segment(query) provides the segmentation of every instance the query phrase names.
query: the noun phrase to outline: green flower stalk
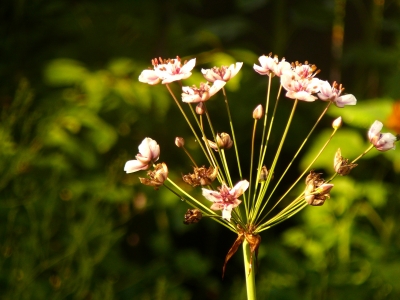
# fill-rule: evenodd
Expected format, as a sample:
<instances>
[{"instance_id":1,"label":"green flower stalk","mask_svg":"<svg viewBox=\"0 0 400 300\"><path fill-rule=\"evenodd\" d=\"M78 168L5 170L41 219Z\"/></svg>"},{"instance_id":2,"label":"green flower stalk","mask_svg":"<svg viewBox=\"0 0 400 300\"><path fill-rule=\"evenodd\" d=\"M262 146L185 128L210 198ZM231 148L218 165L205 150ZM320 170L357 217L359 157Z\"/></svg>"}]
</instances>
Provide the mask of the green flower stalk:
<instances>
[{"instance_id":1,"label":"green flower stalk","mask_svg":"<svg viewBox=\"0 0 400 300\"><path fill-rule=\"evenodd\" d=\"M330 192L334 185L331 181L338 175L345 176L358 165L354 163L374 147L381 152L394 148L397 137L389 133L381 133L382 123L376 120L367 134L372 145L358 157L352 161L342 157L340 148L334 157L333 168L334 173L329 180L324 180L322 174L312 170L312 165L321 155L343 123L341 117L332 122L333 132L314 158L295 181L288 184L289 188L281 195L274 195L279 185L286 180L285 176L326 113L332 104L342 108L348 105L355 105L358 100L351 94L342 95L344 88L336 82L330 84L315 77L319 72L316 66L308 63L291 63L270 54L259 57L259 65L254 64L253 69L261 75L268 76L265 106L259 105L251 112L254 120L250 149L249 174L243 175L230 108L234 103L229 104L227 95L224 87L232 77L238 74L243 64L239 62L231 65L201 70L206 82L196 86L189 87L180 83L182 104L169 86L172 82L184 80L189 77L196 62L195 58L183 63L180 58L164 60L160 58L152 61L153 69L144 70L139 77L139 81L153 85L160 83L165 84L191 130L204 155L204 160L198 163L184 146L185 142L182 137L176 137L175 142L176 146L183 149L193 165L193 172L182 176L182 182L190 185L194 188L201 188L203 197L199 199L195 198L168 177L168 168L166 163L153 164L160 158L160 146L152 138L145 138L140 145L136 159L127 162L124 169L128 173L146 170L153 166L154 170L147 173L149 178L140 178L141 183L152 186L156 189L165 187L190 206L184 217L184 224L195 224L204 219L212 219L238 235L226 256L222 272L224 277L228 261L242 245L245 271L247 299L256 299L256 289L255 264L261 239L260 233L290 218L306 207L323 205L330 196ZM305 137L294 156L281 174L275 174L285 145L290 142L290 128L299 105L309 105L318 100L328 102L311 128L305 133ZM274 122L282 92L294 103L277 149L270 149L269 141L274 129ZM212 125L212 118L208 112L207 105L212 105L208 100L216 95L222 90L230 127L231 133L220 132ZM271 97L272 80L280 80L280 86L275 97ZM233 163L227 159L226 152L234 148L236 159ZM304 185L295 198L289 193L303 181ZM236 165L240 178L233 178L230 172L232 163ZM262 126L262 137L256 139L257 126ZM277 206L285 199L292 198L285 207ZM188 105L192 114L190 118L182 105ZM266 162L265 157L272 157L272 162ZM273 104L273 111L269 114L269 106ZM256 145L257 140L261 141L260 145Z\"/></svg>"}]
</instances>

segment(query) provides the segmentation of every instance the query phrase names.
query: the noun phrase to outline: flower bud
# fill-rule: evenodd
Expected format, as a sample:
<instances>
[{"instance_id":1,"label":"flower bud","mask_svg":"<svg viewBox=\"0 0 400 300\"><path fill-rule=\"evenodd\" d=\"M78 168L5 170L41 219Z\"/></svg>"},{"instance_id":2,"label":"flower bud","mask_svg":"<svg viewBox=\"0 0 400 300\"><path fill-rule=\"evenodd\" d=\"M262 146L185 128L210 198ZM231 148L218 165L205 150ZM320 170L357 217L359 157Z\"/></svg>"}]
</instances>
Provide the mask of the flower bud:
<instances>
[{"instance_id":1,"label":"flower bud","mask_svg":"<svg viewBox=\"0 0 400 300\"><path fill-rule=\"evenodd\" d=\"M175 140L175 145L179 148L184 146L185 142L183 138L181 137L176 137Z\"/></svg>"},{"instance_id":2,"label":"flower bud","mask_svg":"<svg viewBox=\"0 0 400 300\"><path fill-rule=\"evenodd\" d=\"M219 148L224 149L229 149L232 147L233 143L232 139L231 139L229 134L225 133L220 133L222 134L217 134L216 139L217 145L218 143Z\"/></svg>"},{"instance_id":3,"label":"flower bud","mask_svg":"<svg viewBox=\"0 0 400 300\"><path fill-rule=\"evenodd\" d=\"M161 186L162 186L165 180L167 179L168 175L168 169L166 164L164 163L160 163L155 166L155 170L153 171L149 171L147 174L149 178L139 178L140 182L145 185L149 186L153 186L156 190Z\"/></svg>"},{"instance_id":4,"label":"flower bud","mask_svg":"<svg viewBox=\"0 0 400 300\"><path fill-rule=\"evenodd\" d=\"M195 110L197 114L201 115L204 114L204 110L205 111L203 106L205 105L201 102L199 102L198 105L197 105Z\"/></svg>"},{"instance_id":5,"label":"flower bud","mask_svg":"<svg viewBox=\"0 0 400 300\"><path fill-rule=\"evenodd\" d=\"M338 129L341 127L342 123L342 117L339 117L333 121L332 126L333 128L337 130Z\"/></svg>"},{"instance_id":6,"label":"flower bud","mask_svg":"<svg viewBox=\"0 0 400 300\"><path fill-rule=\"evenodd\" d=\"M168 176L168 169L166 164L164 163L160 163L162 164L157 164L154 177L154 180L162 184L167 178Z\"/></svg>"},{"instance_id":7,"label":"flower bud","mask_svg":"<svg viewBox=\"0 0 400 300\"><path fill-rule=\"evenodd\" d=\"M261 104L259 105L254 109L253 114L253 118L257 120L261 119L263 116L263 108Z\"/></svg>"},{"instance_id":8,"label":"flower bud","mask_svg":"<svg viewBox=\"0 0 400 300\"><path fill-rule=\"evenodd\" d=\"M339 147L335 154L334 159L334 168L335 172L342 176L348 175L352 169L356 167L358 165L356 164L350 163L348 159L346 159L341 156L341 151Z\"/></svg>"}]
</instances>

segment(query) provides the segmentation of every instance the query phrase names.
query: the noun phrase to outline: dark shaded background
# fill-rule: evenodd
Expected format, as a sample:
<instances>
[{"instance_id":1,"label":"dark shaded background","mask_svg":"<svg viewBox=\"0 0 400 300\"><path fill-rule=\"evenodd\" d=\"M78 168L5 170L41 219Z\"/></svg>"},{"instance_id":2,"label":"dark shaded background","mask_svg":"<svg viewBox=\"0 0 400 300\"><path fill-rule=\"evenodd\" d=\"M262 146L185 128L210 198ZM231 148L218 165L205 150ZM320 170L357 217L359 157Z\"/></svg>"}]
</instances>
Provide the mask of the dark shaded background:
<instances>
[{"instance_id":1,"label":"dark shaded background","mask_svg":"<svg viewBox=\"0 0 400 300\"><path fill-rule=\"evenodd\" d=\"M347 110L343 137L337 142L346 154L357 156L366 144L366 131L377 116L392 133L400 133L400 106L396 101L400 96L400 6L398 1L319 1L315 0L301 1L178 1L124 0L112 1L6 1L0 3L0 99L1 103L0 148L0 290L3 299L245 299L242 259L240 252L229 262L225 278L221 280L221 269L225 256L236 236L210 220L204 220L193 227L181 224L187 206L165 189L157 191L139 184L137 176L123 174L125 160L133 158L142 139L151 135L161 146L161 159L168 163L171 177L179 181L180 174L191 172L190 162L173 144L175 136L190 137L190 133L163 85L151 87L137 81L140 72L149 66L151 58L180 56L185 59L197 57L197 68L213 66L217 62L244 61L239 85L228 89L242 157L248 157L252 109L264 101L265 81L251 69L259 55L273 53L290 61L308 61L321 68L320 79L343 82L347 92L357 96L358 106ZM257 278L259 299L398 299L400 295L399 188L400 158L397 150L377 156L369 155L350 176L339 179L330 199L320 210L307 209L291 220L263 233ZM299 108L283 158L290 158L324 106L302 103ZM226 115L219 115L223 105L216 102L210 113L217 119L215 125L221 131L229 131ZM277 123L278 131L285 125L290 104L286 102ZM189 137L188 145L198 160L202 157ZM316 166L330 173L330 158ZM297 161L287 181L296 178ZM322 123L328 126L338 110ZM306 151L311 154L316 149L311 142ZM315 136L324 136L321 129ZM271 141L280 140L278 134Z\"/></svg>"}]
</instances>

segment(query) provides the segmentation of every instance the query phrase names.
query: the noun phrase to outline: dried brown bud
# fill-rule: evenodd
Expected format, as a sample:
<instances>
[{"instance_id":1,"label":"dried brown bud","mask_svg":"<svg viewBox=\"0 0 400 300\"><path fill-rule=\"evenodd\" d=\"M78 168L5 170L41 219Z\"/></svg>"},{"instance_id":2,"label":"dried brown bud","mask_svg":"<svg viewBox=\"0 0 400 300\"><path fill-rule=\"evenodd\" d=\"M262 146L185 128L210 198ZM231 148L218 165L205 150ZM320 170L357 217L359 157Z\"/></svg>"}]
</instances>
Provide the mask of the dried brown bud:
<instances>
[{"instance_id":1,"label":"dried brown bud","mask_svg":"<svg viewBox=\"0 0 400 300\"><path fill-rule=\"evenodd\" d=\"M163 183L167 178L168 176L168 169L166 164L165 163L161 163L156 165L154 171L148 171L147 175L148 175L149 179L147 178L139 178L141 183L145 185L152 186L157 190Z\"/></svg>"},{"instance_id":2,"label":"dried brown bud","mask_svg":"<svg viewBox=\"0 0 400 300\"><path fill-rule=\"evenodd\" d=\"M217 145L218 143L219 148L224 149L229 149L232 147L233 143L233 142L229 134L225 133L220 133L222 134L217 134L216 139Z\"/></svg>"},{"instance_id":3,"label":"dried brown bud","mask_svg":"<svg viewBox=\"0 0 400 300\"><path fill-rule=\"evenodd\" d=\"M216 178L218 174L218 168L209 167L208 169L203 166L203 167L198 168L194 168L194 172L193 174L183 175L183 180L188 184L194 187L201 185L201 186L210 185Z\"/></svg>"},{"instance_id":4,"label":"dried brown bud","mask_svg":"<svg viewBox=\"0 0 400 300\"><path fill-rule=\"evenodd\" d=\"M312 170L308 176L307 175L306 182L306 188L304 193L306 202L310 205L315 206L320 206L324 204L325 200L330 198L329 192L333 188L333 184L326 183L322 178L320 178L321 173L316 173Z\"/></svg>"},{"instance_id":5,"label":"dried brown bud","mask_svg":"<svg viewBox=\"0 0 400 300\"><path fill-rule=\"evenodd\" d=\"M336 153L335 152L334 163L334 168L335 172L342 176L348 175L352 169L356 167L358 165L356 164L350 163L348 159L346 159L341 156L341 151L339 147Z\"/></svg>"},{"instance_id":6,"label":"dried brown bud","mask_svg":"<svg viewBox=\"0 0 400 300\"><path fill-rule=\"evenodd\" d=\"M267 177L269 172L265 166L263 166L259 175L259 182L263 182L266 181Z\"/></svg>"},{"instance_id":7,"label":"dried brown bud","mask_svg":"<svg viewBox=\"0 0 400 300\"><path fill-rule=\"evenodd\" d=\"M264 113L263 110L263 108L261 104L259 105L254 109L253 114L253 118L258 120L262 118Z\"/></svg>"},{"instance_id":8,"label":"dried brown bud","mask_svg":"<svg viewBox=\"0 0 400 300\"><path fill-rule=\"evenodd\" d=\"M176 137L175 140L175 144L178 148L179 146L179 148L184 146L185 142L184 138L180 137Z\"/></svg>"},{"instance_id":9,"label":"dried brown bud","mask_svg":"<svg viewBox=\"0 0 400 300\"><path fill-rule=\"evenodd\" d=\"M202 216L202 212L198 209L197 208L195 209L188 209L184 216L184 221L182 222L186 225L197 223L201 220Z\"/></svg>"}]
</instances>

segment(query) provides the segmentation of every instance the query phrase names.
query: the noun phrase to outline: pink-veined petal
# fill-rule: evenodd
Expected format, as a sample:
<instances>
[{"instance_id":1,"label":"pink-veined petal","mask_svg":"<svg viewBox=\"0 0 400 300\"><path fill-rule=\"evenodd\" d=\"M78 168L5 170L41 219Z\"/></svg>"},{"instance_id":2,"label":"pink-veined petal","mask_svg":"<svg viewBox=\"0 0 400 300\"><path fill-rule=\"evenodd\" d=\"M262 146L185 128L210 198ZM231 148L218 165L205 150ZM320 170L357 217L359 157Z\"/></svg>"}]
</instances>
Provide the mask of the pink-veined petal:
<instances>
[{"instance_id":1,"label":"pink-veined petal","mask_svg":"<svg viewBox=\"0 0 400 300\"><path fill-rule=\"evenodd\" d=\"M147 84L153 85L157 84L161 81L159 77L154 70L143 70L139 77L139 81L145 83L149 83Z\"/></svg>"},{"instance_id":2,"label":"pink-veined petal","mask_svg":"<svg viewBox=\"0 0 400 300\"><path fill-rule=\"evenodd\" d=\"M222 200L219 192L203 188L202 191L202 195L208 200L213 202L217 202Z\"/></svg>"}]
</instances>

